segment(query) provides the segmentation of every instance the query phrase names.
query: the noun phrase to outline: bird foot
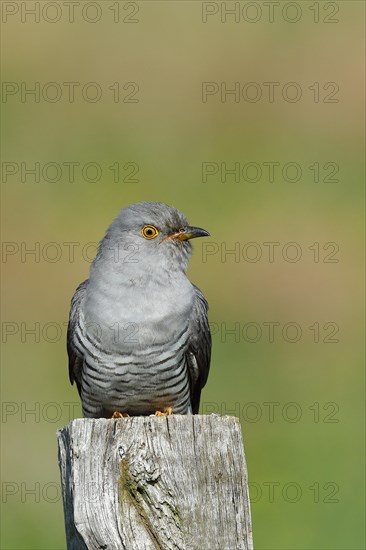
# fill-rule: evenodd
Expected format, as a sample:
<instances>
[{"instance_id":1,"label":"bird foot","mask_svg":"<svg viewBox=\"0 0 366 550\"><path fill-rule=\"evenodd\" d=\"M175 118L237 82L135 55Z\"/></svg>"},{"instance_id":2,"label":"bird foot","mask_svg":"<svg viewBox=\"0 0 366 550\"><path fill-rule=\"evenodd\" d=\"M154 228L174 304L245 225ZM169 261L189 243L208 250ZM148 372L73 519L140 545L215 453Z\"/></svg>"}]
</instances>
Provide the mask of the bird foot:
<instances>
[{"instance_id":1,"label":"bird foot","mask_svg":"<svg viewBox=\"0 0 366 550\"><path fill-rule=\"evenodd\" d=\"M169 406L169 407L166 408L164 412L161 411L157 411L155 412L155 416L168 416L173 414L173 408Z\"/></svg>"},{"instance_id":2,"label":"bird foot","mask_svg":"<svg viewBox=\"0 0 366 550\"><path fill-rule=\"evenodd\" d=\"M125 418L129 417L128 413L121 413L117 411L115 411L112 416L113 419L120 418Z\"/></svg>"}]
</instances>

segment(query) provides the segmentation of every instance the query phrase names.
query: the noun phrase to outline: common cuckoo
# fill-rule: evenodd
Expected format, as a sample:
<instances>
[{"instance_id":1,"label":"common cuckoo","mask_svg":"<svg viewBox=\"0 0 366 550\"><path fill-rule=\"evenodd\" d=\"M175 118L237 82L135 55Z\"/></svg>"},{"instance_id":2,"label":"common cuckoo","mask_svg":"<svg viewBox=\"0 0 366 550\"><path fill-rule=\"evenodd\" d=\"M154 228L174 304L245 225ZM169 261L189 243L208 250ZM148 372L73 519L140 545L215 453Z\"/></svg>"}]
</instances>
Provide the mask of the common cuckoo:
<instances>
[{"instance_id":1,"label":"common cuckoo","mask_svg":"<svg viewBox=\"0 0 366 550\"><path fill-rule=\"evenodd\" d=\"M190 239L210 235L206 230L189 225L184 215L176 209L160 202L140 202L123 209L110 226L99 246L97 254L91 266L89 279L80 284L72 298L67 338L70 382L75 381L81 398L84 417L110 417L114 415L149 415L157 412L187 414L198 413L201 391L207 380L210 365L211 339L207 315L208 304L202 293L185 275L191 250Z\"/></svg>"}]
</instances>

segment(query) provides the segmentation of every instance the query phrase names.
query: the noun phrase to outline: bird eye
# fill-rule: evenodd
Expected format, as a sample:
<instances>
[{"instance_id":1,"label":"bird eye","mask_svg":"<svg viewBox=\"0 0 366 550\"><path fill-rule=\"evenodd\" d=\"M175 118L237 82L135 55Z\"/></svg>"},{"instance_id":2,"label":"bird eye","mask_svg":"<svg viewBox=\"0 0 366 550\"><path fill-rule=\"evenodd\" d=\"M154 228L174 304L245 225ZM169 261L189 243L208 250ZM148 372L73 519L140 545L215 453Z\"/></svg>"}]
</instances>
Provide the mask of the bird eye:
<instances>
[{"instance_id":1,"label":"bird eye","mask_svg":"<svg viewBox=\"0 0 366 550\"><path fill-rule=\"evenodd\" d=\"M142 234L145 239L152 239L156 237L159 233L158 229L155 226L151 225L145 225L142 229Z\"/></svg>"},{"instance_id":2,"label":"bird eye","mask_svg":"<svg viewBox=\"0 0 366 550\"><path fill-rule=\"evenodd\" d=\"M186 229L183 227L179 229L180 234L181 233L185 233Z\"/></svg>"}]
</instances>

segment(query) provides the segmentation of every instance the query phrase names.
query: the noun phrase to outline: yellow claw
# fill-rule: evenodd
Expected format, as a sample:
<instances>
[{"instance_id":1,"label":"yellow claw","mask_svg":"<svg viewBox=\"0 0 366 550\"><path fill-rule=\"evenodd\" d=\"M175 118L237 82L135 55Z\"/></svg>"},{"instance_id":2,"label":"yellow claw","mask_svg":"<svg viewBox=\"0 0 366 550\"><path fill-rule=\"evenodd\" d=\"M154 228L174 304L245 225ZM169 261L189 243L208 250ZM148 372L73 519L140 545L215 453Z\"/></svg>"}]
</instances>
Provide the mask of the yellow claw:
<instances>
[{"instance_id":1,"label":"yellow claw","mask_svg":"<svg viewBox=\"0 0 366 550\"><path fill-rule=\"evenodd\" d=\"M115 411L112 416L113 419L118 418L125 418L129 417L129 414L127 413L121 413L117 411Z\"/></svg>"},{"instance_id":2,"label":"yellow claw","mask_svg":"<svg viewBox=\"0 0 366 550\"><path fill-rule=\"evenodd\" d=\"M173 408L170 406L166 408L164 412L160 411L157 411L155 412L155 416L168 416L173 414Z\"/></svg>"}]
</instances>

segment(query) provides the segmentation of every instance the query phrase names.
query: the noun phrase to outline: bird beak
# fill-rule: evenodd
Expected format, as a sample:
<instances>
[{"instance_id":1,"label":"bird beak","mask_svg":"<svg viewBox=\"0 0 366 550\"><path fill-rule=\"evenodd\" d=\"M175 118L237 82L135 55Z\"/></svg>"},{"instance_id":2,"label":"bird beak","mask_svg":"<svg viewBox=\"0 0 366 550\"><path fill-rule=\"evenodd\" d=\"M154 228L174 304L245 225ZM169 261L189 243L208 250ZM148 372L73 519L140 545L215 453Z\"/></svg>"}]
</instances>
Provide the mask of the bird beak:
<instances>
[{"instance_id":1,"label":"bird beak","mask_svg":"<svg viewBox=\"0 0 366 550\"><path fill-rule=\"evenodd\" d=\"M169 238L176 239L181 241L185 241L194 238L202 237L206 236L210 236L210 233L202 228L190 226L187 226L183 228L178 232L170 236L172 237Z\"/></svg>"}]
</instances>

